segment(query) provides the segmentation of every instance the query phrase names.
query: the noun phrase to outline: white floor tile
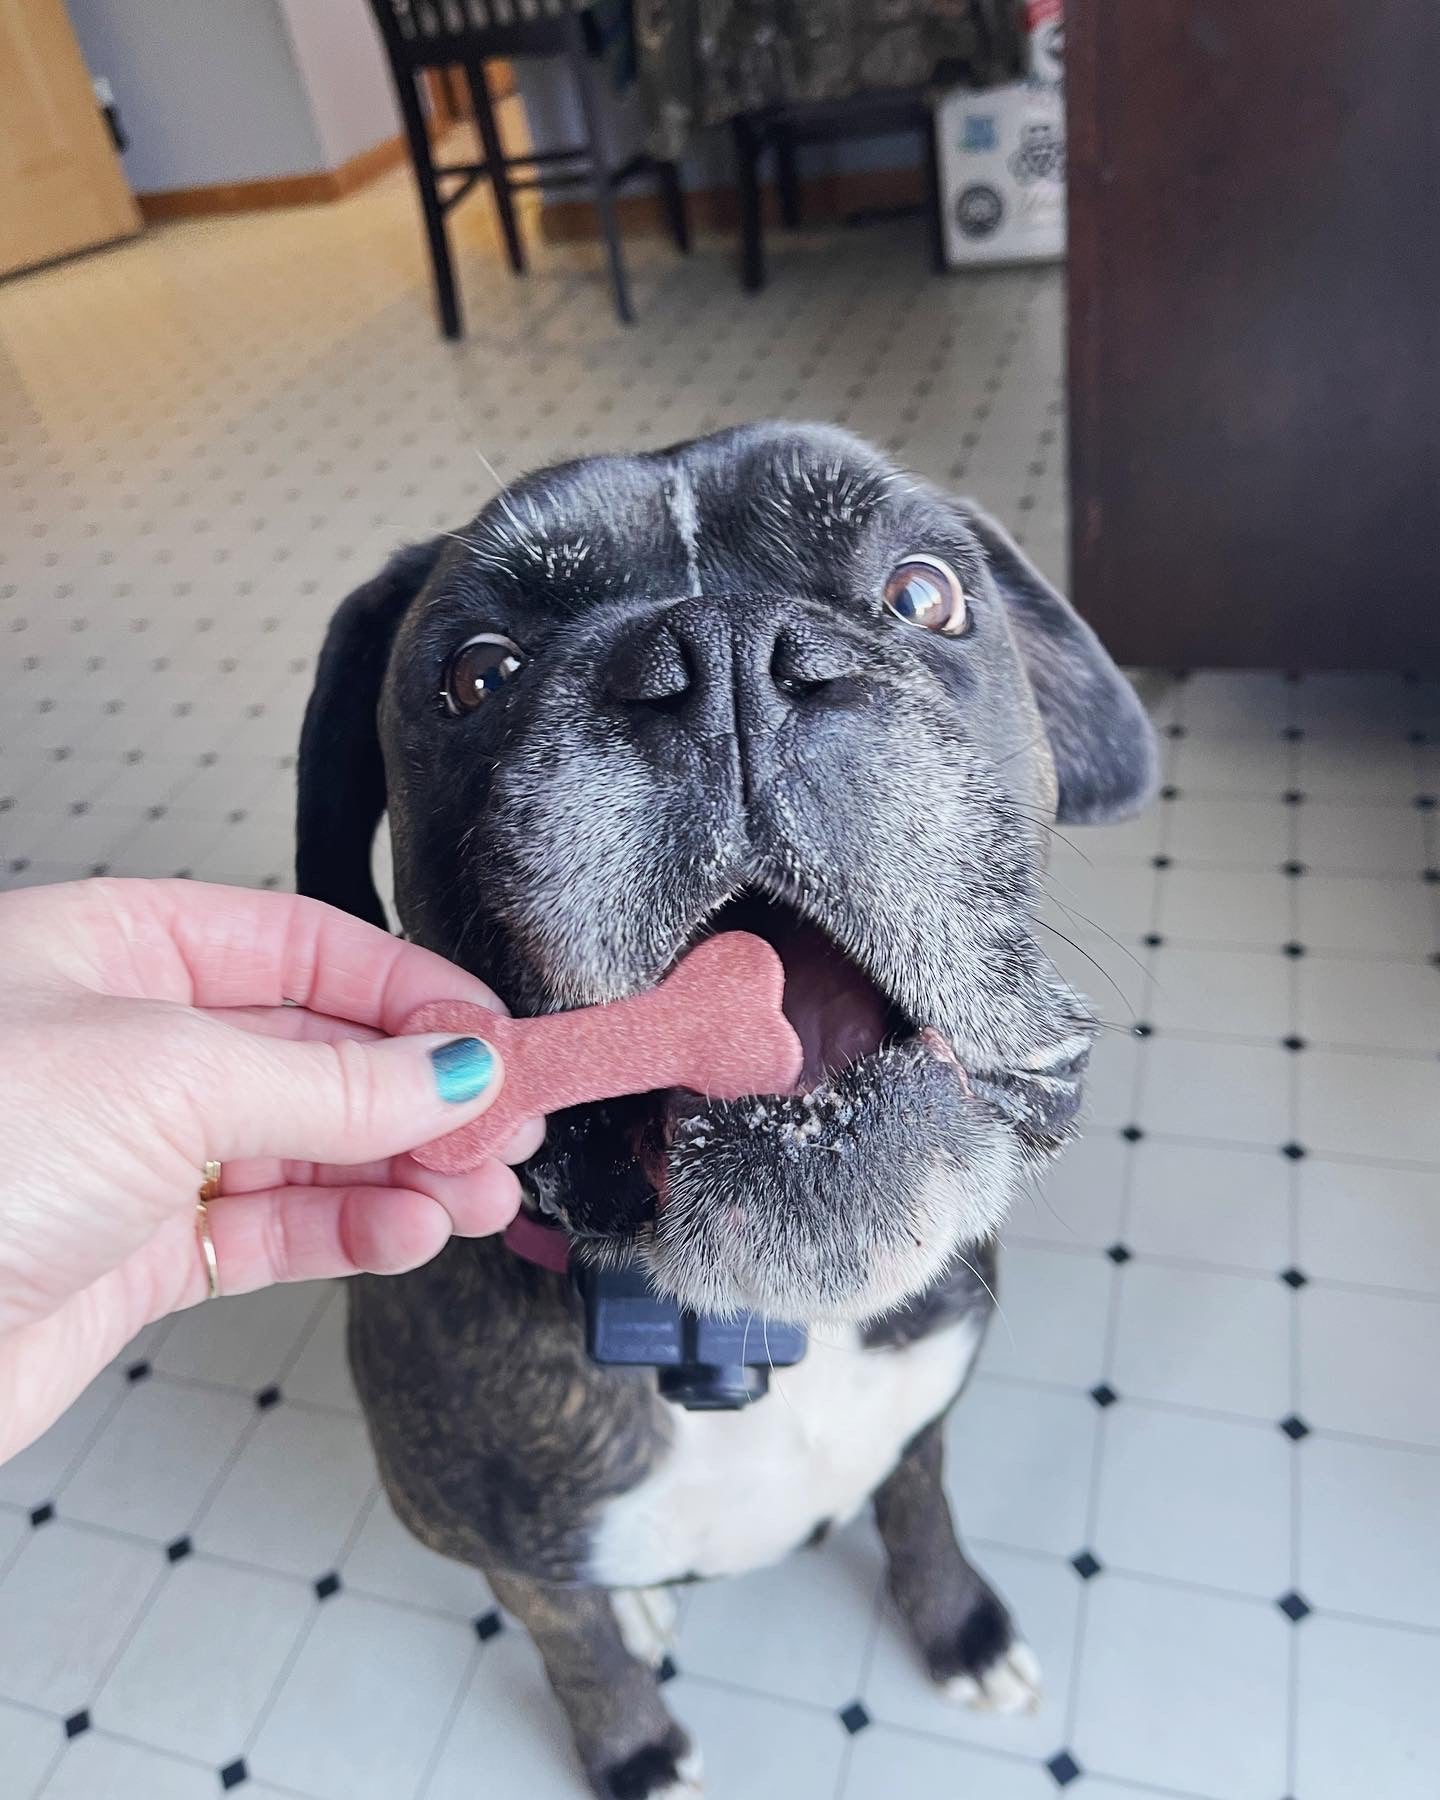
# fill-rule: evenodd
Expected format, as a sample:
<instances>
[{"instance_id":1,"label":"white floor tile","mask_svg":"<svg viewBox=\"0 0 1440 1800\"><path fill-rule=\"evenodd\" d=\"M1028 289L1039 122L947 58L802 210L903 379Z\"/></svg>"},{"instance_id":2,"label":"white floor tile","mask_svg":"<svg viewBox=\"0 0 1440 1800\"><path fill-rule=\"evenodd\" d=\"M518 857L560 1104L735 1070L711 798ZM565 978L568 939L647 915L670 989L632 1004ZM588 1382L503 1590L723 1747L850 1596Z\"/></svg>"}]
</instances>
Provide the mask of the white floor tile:
<instances>
[{"instance_id":1,"label":"white floor tile","mask_svg":"<svg viewBox=\"0 0 1440 1800\"><path fill-rule=\"evenodd\" d=\"M266 1414L193 1532L198 1548L314 1579L334 1568L348 1536L374 1488L375 1477L368 1439L360 1420L283 1403Z\"/></svg>"},{"instance_id":2,"label":"white floor tile","mask_svg":"<svg viewBox=\"0 0 1440 1800\"><path fill-rule=\"evenodd\" d=\"M36 1705L63 1717L89 1705L105 1668L126 1637L165 1565L154 1549L67 1524L56 1520L38 1529L0 1582L0 1696Z\"/></svg>"},{"instance_id":3,"label":"white floor tile","mask_svg":"<svg viewBox=\"0 0 1440 1800\"><path fill-rule=\"evenodd\" d=\"M1270 869L1284 861L1290 853L1289 809L1274 798L1266 797L1184 795L1166 808L1171 818L1165 848L1174 865L1181 868L1199 864Z\"/></svg>"},{"instance_id":4,"label":"white floor tile","mask_svg":"<svg viewBox=\"0 0 1440 1800\"><path fill-rule=\"evenodd\" d=\"M666 1692L670 1704L701 1750L704 1759L707 1793L744 1795L770 1793L803 1800L834 1800L844 1759L846 1734L837 1718L792 1707L766 1696L716 1686L682 1675Z\"/></svg>"},{"instance_id":5,"label":"white floor tile","mask_svg":"<svg viewBox=\"0 0 1440 1800\"><path fill-rule=\"evenodd\" d=\"M34 1800L65 1743L62 1726L57 1718L0 1701L0 1768L4 1769L15 1800Z\"/></svg>"},{"instance_id":6,"label":"white floor tile","mask_svg":"<svg viewBox=\"0 0 1440 1800\"><path fill-rule=\"evenodd\" d=\"M1110 1294L1111 1265L1101 1256L1035 1247L1012 1246L1001 1255L997 1291L1000 1307L991 1321L979 1365L989 1375L1017 1376L1087 1389L1099 1377Z\"/></svg>"},{"instance_id":7,"label":"white floor tile","mask_svg":"<svg viewBox=\"0 0 1440 1800\"><path fill-rule=\"evenodd\" d=\"M1002 1717L947 1701L930 1682L918 1653L891 1607L884 1610L863 1700L872 1717L883 1723L969 1743L983 1749L1043 1757L1051 1756L1060 1745L1069 1702L1077 1615L1083 1585L1065 1560L1033 1557L990 1545L974 1561L1009 1606L1021 1635L1038 1657L1043 1673L1042 1699L1035 1713Z\"/></svg>"},{"instance_id":8,"label":"white floor tile","mask_svg":"<svg viewBox=\"0 0 1440 1800\"><path fill-rule=\"evenodd\" d=\"M423 1789L423 1800L474 1800L478 1770L497 1796L523 1795L525 1800L575 1800L586 1792L563 1712L551 1691L538 1653L524 1632L513 1628L486 1644L463 1694L434 1770Z\"/></svg>"},{"instance_id":9,"label":"white floor tile","mask_svg":"<svg viewBox=\"0 0 1440 1800\"><path fill-rule=\"evenodd\" d=\"M1243 670L1201 671L1194 672L1180 688L1180 714L1188 731L1203 739L1213 738L1222 741L1238 736L1257 737L1275 732L1292 717L1296 689L1275 672Z\"/></svg>"},{"instance_id":10,"label":"white floor tile","mask_svg":"<svg viewBox=\"0 0 1440 1800\"><path fill-rule=\"evenodd\" d=\"M1252 1424L1169 1412L1128 1400L1106 1412L1096 1526L1091 1549L1108 1566L1271 1599L1290 1586L1291 1447L1271 1422Z\"/></svg>"},{"instance_id":11,"label":"white floor tile","mask_svg":"<svg viewBox=\"0 0 1440 1800\"><path fill-rule=\"evenodd\" d=\"M1123 1016L1113 1021L1119 1029L1103 1031L1093 1047L1084 1085L1082 1119L1085 1131L1102 1132L1129 1124L1134 1120L1139 1062L1139 1041L1127 1034L1129 1025L1140 1016L1141 996L1138 983L1133 996L1134 1004L1127 1007ZM1108 1019L1114 1017L1102 1006L1099 1012Z\"/></svg>"},{"instance_id":12,"label":"white floor tile","mask_svg":"<svg viewBox=\"0 0 1440 1800\"><path fill-rule=\"evenodd\" d=\"M474 1636L462 1623L441 1620L342 1592L325 1603L246 1759L259 1778L299 1789L322 1800L388 1800L413 1792L426 1768L440 1730L458 1696L471 1660Z\"/></svg>"},{"instance_id":13,"label":"white floor tile","mask_svg":"<svg viewBox=\"0 0 1440 1800\"><path fill-rule=\"evenodd\" d=\"M1135 1146L1128 1214L1123 1236L1128 1248L1138 1253L1247 1268L1274 1275L1289 1264L1289 1163L1272 1152L1235 1149L1221 1145L1185 1145L1146 1139Z\"/></svg>"},{"instance_id":14,"label":"white floor tile","mask_svg":"<svg viewBox=\"0 0 1440 1800\"><path fill-rule=\"evenodd\" d=\"M323 1283L284 1284L241 1296L224 1297L181 1313L154 1359L157 1367L169 1373L215 1382L254 1393L277 1380L318 1311L327 1288Z\"/></svg>"},{"instance_id":15,"label":"white floor tile","mask_svg":"<svg viewBox=\"0 0 1440 1800\"><path fill-rule=\"evenodd\" d=\"M1395 1051L1440 1053L1440 971L1425 963L1365 961L1306 956L1298 968L1298 1024L1301 1035L1317 1043L1363 1046Z\"/></svg>"},{"instance_id":16,"label":"white floor tile","mask_svg":"<svg viewBox=\"0 0 1440 1800\"><path fill-rule=\"evenodd\" d=\"M291 1652L320 1602L299 1582L230 1567L193 1555L174 1566L90 1710L96 1724L179 1754L199 1758L218 1770L239 1756Z\"/></svg>"},{"instance_id":17,"label":"white floor tile","mask_svg":"<svg viewBox=\"0 0 1440 1800\"><path fill-rule=\"evenodd\" d=\"M1075 849L1064 843L1057 845L1051 857L1044 884L1049 903L1045 914L1063 934L1078 939L1114 937L1130 945L1153 926L1157 874L1150 867L1092 860L1084 834L1066 832Z\"/></svg>"},{"instance_id":18,"label":"white floor tile","mask_svg":"<svg viewBox=\"0 0 1440 1800\"><path fill-rule=\"evenodd\" d=\"M1413 957L1425 956L1440 948L1440 888L1410 878L1311 875L1296 884L1299 915L1296 937L1312 951L1361 951Z\"/></svg>"},{"instance_id":19,"label":"white floor tile","mask_svg":"<svg viewBox=\"0 0 1440 1800\"><path fill-rule=\"evenodd\" d=\"M1179 865L1163 873L1159 889L1157 928L1168 941L1267 946L1281 945L1291 937L1291 882L1276 869L1233 870L1195 865Z\"/></svg>"},{"instance_id":20,"label":"white floor tile","mask_svg":"<svg viewBox=\"0 0 1440 1800\"><path fill-rule=\"evenodd\" d=\"M219 1788L215 1773L137 1744L122 1742L90 1732L68 1745L54 1776L43 1790L44 1800L141 1800L212 1800Z\"/></svg>"},{"instance_id":21,"label":"white floor tile","mask_svg":"<svg viewBox=\"0 0 1440 1800\"><path fill-rule=\"evenodd\" d=\"M1416 749L1401 737L1358 737L1342 730L1330 735L1308 735L1298 747L1298 775L1295 785L1311 800L1352 800L1359 798L1391 803L1408 803L1418 789Z\"/></svg>"},{"instance_id":22,"label":"white floor tile","mask_svg":"<svg viewBox=\"0 0 1440 1800\"><path fill-rule=\"evenodd\" d=\"M238 1394L224 1394L154 1378L129 1387L120 1406L62 1489L63 1515L166 1542L185 1531L255 1417L254 1403Z\"/></svg>"},{"instance_id":23,"label":"white floor tile","mask_svg":"<svg viewBox=\"0 0 1440 1800\"><path fill-rule=\"evenodd\" d=\"M1299 1458L1301 1489L1299 1545L1301 1592L1316 1607L1427 1627L1440 1615L1440 1563L1435 1554L1435 1528L1440 1515L1440 1457L1432 1452L1356 1443L1317 1436L1305 1444Z\"/></svg>"},{"instance_id":24,"label":"white floor tile","mask_svg":"<svg viewBox=\"0 0 1440 1800\"><path fill-rule=\"evenodd\" d=\"M1433 1699L1440 1686L1440 1636L1317 1617L1307 1620L1299 1641L1299 1697L1296 1790L1306 1800L1352 1800L1359 1794L1383 1795L1385 1800L1433 1800L1440 1761L1440 1718Z\"/></svg>"},{"instance_id":25,"label":"white floor tile","mask_svg":"<svg viewBox=\"0 0 1440 1800\"><path fill-rule=\"evenodd\" d=\"M1279 1040L1289 1028L1291 964L1277 943L1267 951L1215 950L1167 945L1156 958L1147 1008L1151 1022L1161 1031L1194 1032Z\"/></svg>"},{"instance_id":26,"label":"white floor tile","mask_svg":"<svg viewBox=\"0 0 1440 1800\"><path fill-rule=\"evenodd\" d=\"M1081 1766L1110 1776L1239 1800L1269 1800L1285 1791L1286 1719L1290 1627L1276 1606L1265 1602L1233 1599L1105 1574L1092 1584L1079 1686L1073 1749Z\"/></svg>"},{"instance_id":27,"label":"white floor tile","mask_svg":"<svg viewBox=\"0 0 1440 1800\"><path fill-rule=\"evenodd\" d=\"M1204 1042L1158 1036L1145 1044L1142 1090L1137 1108L1138 1121L1147 1132L1279 1147L1288 1137L1289 1051L1253 1045Z\"/></svg>"},{"instance_id":28,"label":"white floor tile","mask_svg":"<svg viewBox=\"0 0 1440 1800\"><path fill-rule=\"evenodd\" d=\"M1147 859L1159 850L1163 816L1158 808L1147 808L1135 818L1106 826L1062 827L1079 853L1095 862L1128 862Z\"/></svg>"},{"instance_id":29,"label":"white floor tile","mask_svg":"<svg viewBox=\"0 0 1440 1800\"><path fill-rule=\"evenodd\" d=\"M1358 802L1308 801L1298 809L1297 855L1310 869L1327 874L1414 876L1424 865L1422 814L1407 805Z\"/></svg>"},{"instance_id":30,"label":"white floor tile","mask_svg":"<svg viewBox=\"0 0 1440 1800\"><path fill-rule=\"evenodd\" d=\"M840 1800L897 1800L897 1796L966 1798L976 1800L1052 1800L1057 1791L1053 1780L1038 1762L1002 1757L956 1744L947 1744L885 1726L872 1726L856 1738Z\"/></svg>"},{"instance_id":31,"label":"white floor tile","mask_svg":"<svg viewBox=\"0 0 1440 1800\"><path fill-rule=\"evenodd\" d=\"M1440 1292L1440 1177L1434 1173L1308 1158L1299 1169L1299 1267L1312 1276L1365 1285Z\"/></svg>"},{"instance_id":32,"label":"white floor tile","mask_svg":"<svg viewBox=\"0 0 1440 1800\"><path fill-rule=\"evenodd\" d=\"M1068 1556L1084 1546L1089 1490L1100 1412L1086 1392L1058 1393L994 1380L977 1375L950 1415L946 1431L946 1486L962 1540L992 1540L1008 1546Z\"/></svg>"},{"instance_id":33,"label":"white floor tile","mask_svg":"<svg viewBox=\"0 0 1440 1800\"><path fill-rule=\"evenodd\" d=\"M1440 1063L1374 1057L1366 1054L1317 1050L1304 1052L1299 1059L1299 1137L1310 1151L1376 1159L1411 1161L1440 1165Z\"/></svg>"},{"instance_id":34,"label":"white floor tile","mask_svg":"<svg viewBox=\"0 0 1440 1800\"><path fill-rule=\"evenodd\" d=\"M434 1609L460 1617L473 1618L492 1604L487 1585L478 1570L430 1550L399 1522L382 1492L378 1494L340 1568L347 1587L366 1594Z\"/></svg>"},{"instance_id":35,"label":"white floor tile","mask_svg":"<svg viewBox=\"0 0 1440 1800\"><path fill-rule=\"evenodd\" d=\"M0 1510L0 1574L11 1558L27 1540L33 1528L26 1511L20 1508L11 1509L7 1506Z\"/></svg>"},{"instance_id":36,"label":"white floor tile","mask_svg":"<svg viewBox=\"0 0 1440 1800\"><path fill-rule=\"evenodd\" d=\"M1289 1290L1276 1279L1217 1273L1201 1269L1132 1262L1121 1273L1111 1383L1123 1395L1278 1421L1289 1409Z\"/></svg>"},{"instance_id":37,"label":"white floor tile","mask_svg":"<svg viewBox=\"0 0 1440 1800\"><path fill-rule=\"evenodd\" d=\"M1431 1301L1310 1286L1299 1295L1300 1413L1313 1425L1354 1434L1440 1447L1440 1390L1434 1375L1440 1364L1440 1307Z\"/></svg>"},{"instance_id":38,"label":"white floor tile","mask_svg":"<svg viewBox=\"0 0 1440 1800\"><path fill-rule=\"evenodd\" d=\"M102 1377L91 1383L52 1427L30 1446L7 1461L0 1461L0 1501L9 1501L28 1509L54 1499L67 1472L76 1465L121 1399L123 1390Z\"/></svg>"},{"instance_id":39,"label":"white floor tile","mask_svg":"<svg viewBox=\"0 0 1440 1800\"><path fill-rule=\"evenodd\" d=\"M320 1314L294 1363L285 1376L285 1392L287 1397L356 1411L358 1406L346 1353L346 1296L338 1290Z\"/></svg>"},{"instance_id":40,"label":"white floor tile","mask_svg":"<svg viewBox=\"0 0 1440 1800\"><path fill-rule=\"evenodd\" d=\"M1293 745L1282 736L1278 715L1274 723L1245 720L1245 729L1233 735L1193 731L1179 743L1170 776L1185 798L1223 794L1276 797L1295 785L1293 774L1295 761Z\"/></svg>"},{"instance_id":41,"label":"white floor tile","mask_svg":"<svg viewBox=\"0 0 1440 1800\"><path fill-rule=\"evenodd\" d=\"M698 1585L691 1593L678 1657L684 1672L727 1682L764 1694L821 1705L833 1711L846 1705L858 1691L883 1568L879 1544L864 1528L848 1531L817 1549L798 1552L779 1565L735 1579Z\"/></svg>"},{"instance_id":42,"label":"white floor tile","mask_svg":"<svg viewBox=\"0 0 1440 1800\"><path fill-rule=\"evenodd\" d=\"M1125 1194L1127 1145L1117 1132L1099 1130L1076 1141L1013 1203L1005 1233L1006 1242L1049 1243L1071 1248L1108 1246L1118 1238Z\"/></svg>"}]
</instances>

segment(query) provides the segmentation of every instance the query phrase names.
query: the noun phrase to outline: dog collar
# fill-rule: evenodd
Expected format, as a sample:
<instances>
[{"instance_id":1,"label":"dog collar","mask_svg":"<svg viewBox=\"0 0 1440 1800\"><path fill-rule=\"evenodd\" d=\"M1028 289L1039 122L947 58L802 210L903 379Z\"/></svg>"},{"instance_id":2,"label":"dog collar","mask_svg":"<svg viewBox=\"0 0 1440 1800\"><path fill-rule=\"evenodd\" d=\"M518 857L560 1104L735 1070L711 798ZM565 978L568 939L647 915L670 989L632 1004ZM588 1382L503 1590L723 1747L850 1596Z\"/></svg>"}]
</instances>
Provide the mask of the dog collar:
<instances>
[{"instance_id":1,"label":"dog collar","mask_svg":"<svg viewBox=\"0 0 1440 1800\"><path fill-rule=\"evenodd\" d=\"M601 1367L654 1368L661 1396L689 1410L739 1410L768 1394L770 1370L799 1363L807 1347L805 1329L747 1313L719 1316L694 1312L656 1290L648 1274L637 1261L610 1268L572 1267L569 1236L563 1228L522 1209L505 1229L503 1242L513 1254L554 1274L571 1277L584 1306L587 1353Z\"/></svg>"}]
</instances>

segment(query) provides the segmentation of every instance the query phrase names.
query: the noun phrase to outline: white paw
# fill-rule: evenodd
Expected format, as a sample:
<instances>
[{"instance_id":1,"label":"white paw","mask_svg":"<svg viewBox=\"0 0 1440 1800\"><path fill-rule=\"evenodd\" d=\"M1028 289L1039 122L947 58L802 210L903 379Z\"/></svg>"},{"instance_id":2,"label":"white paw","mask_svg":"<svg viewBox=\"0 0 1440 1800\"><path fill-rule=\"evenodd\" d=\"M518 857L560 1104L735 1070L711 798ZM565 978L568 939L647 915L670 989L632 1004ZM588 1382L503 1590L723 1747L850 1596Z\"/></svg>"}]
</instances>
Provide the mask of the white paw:
<instances>
[{"instance_id":1,"label":"white paw","mask_svg":"<svg viewBox=\"0 0 1440 1800\"><path fill-rule=\"evenodd\" d=\"M655 1791L648 1800L703 1800L703 1769L701 1753L698 1749L692 1751L677 1764L679 1780Z\"/></svg>"},{"instance_id":2,"label":"white paw","mask_svg":"<svg viewBox=\"0 0 1440 1800\"><path fill-rule=\"evenodd\" d=\"M970 1674L958 1675L941 1684L941 1690L947 1699L959 1704L1004 1715L1015 1715L1034 1711L1039 1704L1041 1689L1041 1671L1035 1655L1023 1641L1016 1640L1001 1657L977 1678Z\"/></svg>"},{"instance_id":3,"label":"white paw","mask_svg":"<svg viewBox=\"0 0 1440 1800\"><path fill-rule=\"evenodd\" d=\"M631 1655L657 1669L673 1643L677 1609L675 1597L667 1587L641 1589L615 1589L610 1592L611 1603L625 1648Z\"/></svg>"}]
</instances>

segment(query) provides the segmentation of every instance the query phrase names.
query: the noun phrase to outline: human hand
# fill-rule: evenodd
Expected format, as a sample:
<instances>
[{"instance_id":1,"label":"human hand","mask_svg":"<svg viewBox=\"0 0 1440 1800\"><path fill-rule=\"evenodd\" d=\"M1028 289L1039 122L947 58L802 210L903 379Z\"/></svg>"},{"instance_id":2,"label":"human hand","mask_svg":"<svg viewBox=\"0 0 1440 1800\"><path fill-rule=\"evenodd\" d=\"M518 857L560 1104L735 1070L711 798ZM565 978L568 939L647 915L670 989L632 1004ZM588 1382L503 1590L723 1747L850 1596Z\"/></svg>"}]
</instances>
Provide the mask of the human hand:
<instances>
[{"instance_id":1,"label":"human hand","mask_svg":"<svg viewBox=\"0 0 1440 1800\"><path fill-rule=\"evenodd\" d=\"M144 1324L205 1297L208 1277L194 1226L202 1163L222 1162L221 1196L208 1209L221 1293L240 1293L280 1281L411 1269L435 1256L451 1235L478 1236L501 1230L518 1209L519 1182L501 1160L455 1176L428 1172L406 1153L482 1113L504 1080L497 1056L477 1043L442 1035L389 1037L421 1001L466 1000L505 1010L486 986L439 957L308 898L182 882L100 880L0 894L0 1462L37 1436ZM540 1143L540 1121L519 1130L504 1160L523 1161Z\"/></svg>"}]
</instances>

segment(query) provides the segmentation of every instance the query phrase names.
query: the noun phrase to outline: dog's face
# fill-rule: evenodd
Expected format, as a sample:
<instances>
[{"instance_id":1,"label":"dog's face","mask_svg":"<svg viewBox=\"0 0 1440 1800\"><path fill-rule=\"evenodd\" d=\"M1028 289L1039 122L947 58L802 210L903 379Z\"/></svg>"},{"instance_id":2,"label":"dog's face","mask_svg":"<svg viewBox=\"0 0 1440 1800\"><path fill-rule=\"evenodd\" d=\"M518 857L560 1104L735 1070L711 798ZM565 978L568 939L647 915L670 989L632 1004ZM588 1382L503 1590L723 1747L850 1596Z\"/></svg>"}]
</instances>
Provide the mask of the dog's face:
<instances>
[{"instance_id":1,"label":"dog's face","mask_svg":"<svg viewBox=\"0 0 1440 1800\"><path fill-rule=\"evenodd\" d=\"M1061 1142L1074 1114L1092 1023L1032 935L1048 820L1116 817L1149 793L1154 747L1139 703L1086 627L984 517L901 475L860 442L831 429L770 426L733 431L651 455L589 459L527 478L496 498L463 533L405 554L340 610L327 643L301 749L300 886L378 921L367 857L379 811L389 807L399 912L408 934L487 979L521 1013L600 1002L652 986L702 933L739 925L770 939L786 965L786 1010L806 1049L802 1093L711 1105L688 1093L655 1094L560 1115L530 1173L540 1203L566 1220L584 1255L636 1250L662 1287L703 1310L747 1306L779 1317L872 1316L921 1289L1000 1220L1029 1163Z\"/></svg>"}]
</instances>

